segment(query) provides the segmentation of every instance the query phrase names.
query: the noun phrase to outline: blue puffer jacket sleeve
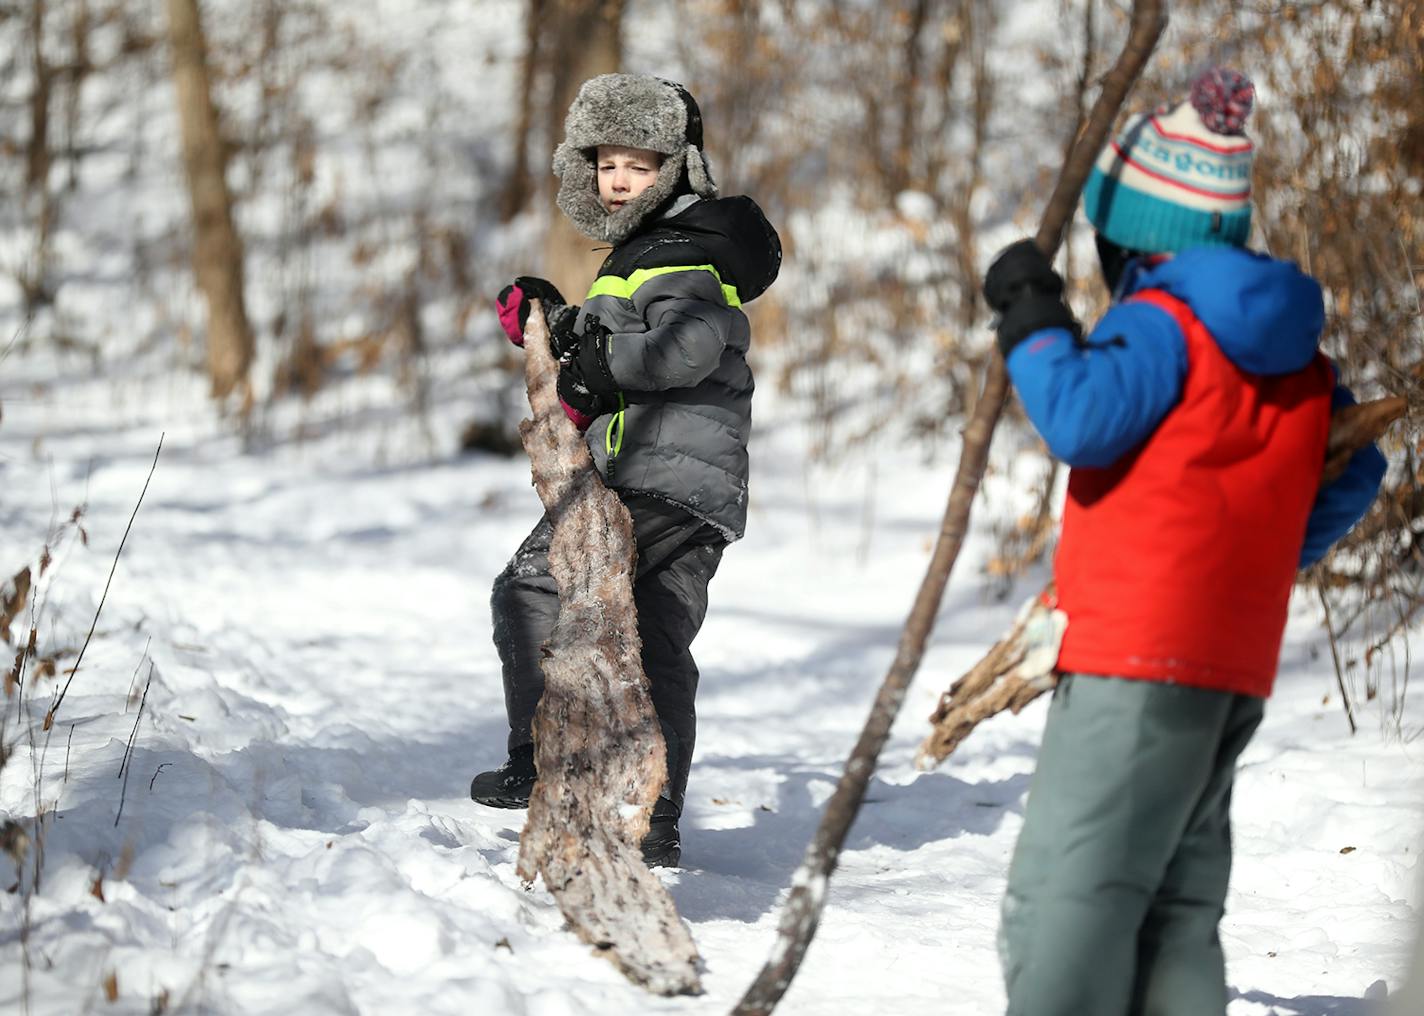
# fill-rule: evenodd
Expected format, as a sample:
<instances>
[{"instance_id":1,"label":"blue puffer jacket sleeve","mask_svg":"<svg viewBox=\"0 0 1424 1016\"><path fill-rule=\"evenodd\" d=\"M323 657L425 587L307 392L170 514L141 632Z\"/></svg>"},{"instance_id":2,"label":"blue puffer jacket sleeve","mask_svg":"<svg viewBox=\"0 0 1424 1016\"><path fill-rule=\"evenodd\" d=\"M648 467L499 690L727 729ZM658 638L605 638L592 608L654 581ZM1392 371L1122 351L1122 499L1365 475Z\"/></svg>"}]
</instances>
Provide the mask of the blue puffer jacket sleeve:
<instances>
[{"instance_id":1,"label":"blue puffer jacket sleeve","mask_svg":"<svg viewBox=\"0 0 1424 1016\"><path fill-rule=\"evenodd\" d=\"M1147 438L1179 400L1188 365L1186 341L1173 317L1158 307L1141 301L1115 304L1080 345L1066 329L1047 329L1029 337L1011 351L1006 367L1030 419L1056 457L1073 467L1106 467Z\"/></svg>"},{"instance_id":2,"label":"blue puffer jacket sleeve","mask_svg":"<svg viewBox=\"0 0 1424 1016\"><path fill-rule=\"evenodd\" d=\"M1304 568L1322 559L1332 544L1346 534L1364 515L1376 497L1387 468L1386 458L1373 443L1356 452L1342 475L1319 492L1308 520L1305 541L1301 551L1300 567ZM1347 388L1337 385L1332 396L1332 409L1354 405L1356 400Z\"/></svg>"}]
</instances>

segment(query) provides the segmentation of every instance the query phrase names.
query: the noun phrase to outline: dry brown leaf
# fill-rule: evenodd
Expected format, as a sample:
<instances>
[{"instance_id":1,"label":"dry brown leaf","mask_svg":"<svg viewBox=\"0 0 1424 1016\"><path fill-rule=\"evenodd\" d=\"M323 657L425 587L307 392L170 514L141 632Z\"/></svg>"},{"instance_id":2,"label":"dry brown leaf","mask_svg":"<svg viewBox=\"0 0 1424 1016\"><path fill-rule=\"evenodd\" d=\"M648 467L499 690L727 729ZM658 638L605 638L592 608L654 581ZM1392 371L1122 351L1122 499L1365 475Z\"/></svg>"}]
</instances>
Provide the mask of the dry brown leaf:
<instances>
[{"instance_id":1,"label":"dry brown leaf","mask_svg":"<svg viewBox=\"0 0 1424 1016\"><path fill-rule=\"evenodd\" d=\"M4 679L4 693L7 698L11 697L18 686L21 678L21 670L25 656L25 649L20 649L16 653L12 667L6 673Z\"/></svg>"},{"instance_id":2,"label":"dry brown leaf","mask_svg":"<svg viewBox=\"0 0 1424 1016\"><path fill-rule=\"evenodd\" d=\"M26 565L0 588L0 641L9 642L11 624L23 609L27 600L31 585L31 571Z\"/></svg>"}]
</instances>

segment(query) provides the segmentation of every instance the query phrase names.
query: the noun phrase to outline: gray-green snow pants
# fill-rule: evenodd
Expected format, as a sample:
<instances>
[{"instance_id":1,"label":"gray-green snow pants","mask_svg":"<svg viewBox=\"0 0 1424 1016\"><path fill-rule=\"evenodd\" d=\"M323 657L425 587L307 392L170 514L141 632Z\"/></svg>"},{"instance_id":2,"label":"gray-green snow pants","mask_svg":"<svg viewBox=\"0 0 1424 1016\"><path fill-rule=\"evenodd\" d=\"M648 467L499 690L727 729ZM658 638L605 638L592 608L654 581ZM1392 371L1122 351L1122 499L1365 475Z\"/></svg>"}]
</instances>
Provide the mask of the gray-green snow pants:
<instances>
[{"instance_id":1,"label":"gray-green snow pants","mask_svg":"<svg viewBox=\"0 0 1424 1016\"><path fill-rule=\"evenodd\" d=\"M1229 808L1236 760L1262 719L1264 699L1158 682L1077 674L1065 676L1055 692L1004 899L1000 941L1010 1016L1201 1016L1224 1013L1227 1004L1223 955L1218 936L1231 864Z\"/></svg>"}]
</instances>

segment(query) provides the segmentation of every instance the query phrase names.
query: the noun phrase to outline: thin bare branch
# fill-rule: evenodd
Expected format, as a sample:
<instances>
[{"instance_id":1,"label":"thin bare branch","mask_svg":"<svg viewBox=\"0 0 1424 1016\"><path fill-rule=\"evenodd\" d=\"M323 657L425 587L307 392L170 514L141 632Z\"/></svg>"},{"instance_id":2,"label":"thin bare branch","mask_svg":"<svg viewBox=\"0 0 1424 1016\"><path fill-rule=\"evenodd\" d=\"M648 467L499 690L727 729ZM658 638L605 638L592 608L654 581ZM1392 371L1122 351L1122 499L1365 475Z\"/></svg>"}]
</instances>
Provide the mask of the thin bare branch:
<instances>
[{"instance_id":1,"label":"thin bare branch","mask_svg":"<svg viewBox=\"0 0 1424 1016\"><path fill-rule=\"evenodd\" d=\"M143 694L133 728L122 760L119 774L123 780L119 805L114 824L117 829L120 822L126 798L127 785L131 769L132 752L142 718L144 707L155 669L155 665L151 662Z\"/></svg>"},{"instance_id":2,"label":"thin bare branch","mask_svg":"<svg viewBox=\"0 0 1424 1016\"><path fill-rule=\"evenodd\" d=\"M43 729L47 731L51 729L59 708L80 668L85 653L95 631L115 573L125 545L152 479L161 453L165 433L161 434L149 472L115 554L108 577L90 628L82 645L74 666L71 670L63 688L49 709L44 720Z\"/></svg>"}]
</instances>

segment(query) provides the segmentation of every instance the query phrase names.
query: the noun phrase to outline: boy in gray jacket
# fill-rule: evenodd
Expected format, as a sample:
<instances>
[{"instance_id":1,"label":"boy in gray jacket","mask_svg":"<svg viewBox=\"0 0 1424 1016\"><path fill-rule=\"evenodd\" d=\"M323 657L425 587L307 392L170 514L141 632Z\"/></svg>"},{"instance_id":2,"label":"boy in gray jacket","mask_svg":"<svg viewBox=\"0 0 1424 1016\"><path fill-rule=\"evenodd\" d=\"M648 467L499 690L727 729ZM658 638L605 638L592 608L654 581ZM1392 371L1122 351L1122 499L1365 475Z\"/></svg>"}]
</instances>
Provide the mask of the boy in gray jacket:
<instances>
[{"instance_id":1,"label":"boy in gray jacket","mask_svg":"<svg viewBox=\"0 0 1424 1016\"><path fill-rule=\"evenodd\" d=\"M509 338L520 345L530 299L542 300L560 367L558 389L567 414L585 432L597 469L631 512L638 557L634 586L645 671L667 746L668 779L642 850L650 865L676 865L681 856L678 827L695 737L695 692L699 674L689 649L707 609L707 586L728 543L744 535L753 378L746 358L751 332L740 305L762 294L776 278L781 254L778 236L749 197L719 198L704 154L700 110L683 86L651 76L609 74L586 81L569 111L553 168L562 181L557 203L583 233L614 245L580 308L569 307L551 283L523 276L501 293L496 307ZM553 521L545 515L495 582L491 601L495 643L501 658L509 724L508 761L472 780L472 799L494 807L526 807L535 778L531 723L544 684L538 658L558 614L558 600L547 557Z\"/></svg>"}]
</instances>

